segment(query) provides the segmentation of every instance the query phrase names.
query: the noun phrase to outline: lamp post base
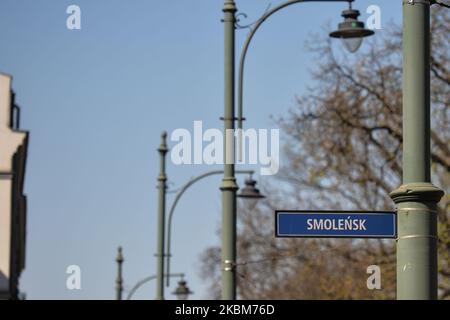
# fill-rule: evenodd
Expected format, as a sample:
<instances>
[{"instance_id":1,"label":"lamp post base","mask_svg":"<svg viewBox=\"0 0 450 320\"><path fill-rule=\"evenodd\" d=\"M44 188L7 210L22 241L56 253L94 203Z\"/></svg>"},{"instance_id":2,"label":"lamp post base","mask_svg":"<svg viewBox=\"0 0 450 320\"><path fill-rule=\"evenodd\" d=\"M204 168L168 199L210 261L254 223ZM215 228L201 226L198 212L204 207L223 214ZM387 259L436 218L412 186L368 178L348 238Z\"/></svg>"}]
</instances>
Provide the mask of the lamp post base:
<instances>
[{"instance_id":1,"label":"lamp post base","mask_svg":"<svg viewBox=\"0 0 450 320\"><path fill-rule=\"evenodd\" d=\"M397 299L402 300L432 300L437 299L437 280L438 266L437 243L438 239L437 228L437 204L445 193L440 189L430 183L409 183L401 186L389 194L397 206L398 231L397 246Z\"/></svg>"}]
</instances>

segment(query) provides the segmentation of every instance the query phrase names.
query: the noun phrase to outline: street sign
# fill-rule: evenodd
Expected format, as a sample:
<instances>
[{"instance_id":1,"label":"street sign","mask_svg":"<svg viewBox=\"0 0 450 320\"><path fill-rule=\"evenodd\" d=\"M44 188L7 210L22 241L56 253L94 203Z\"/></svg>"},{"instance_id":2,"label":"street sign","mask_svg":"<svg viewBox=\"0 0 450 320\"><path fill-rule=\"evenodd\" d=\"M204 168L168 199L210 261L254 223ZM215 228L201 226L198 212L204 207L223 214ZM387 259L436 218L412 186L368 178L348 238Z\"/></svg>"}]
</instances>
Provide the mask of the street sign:
<instances>
[{"instance_id":1,"label":"street sign","mask_svg":"<svg viewBox=\"0 0 450 320\"><path fill-rule=\"evenodd\" d=\"M299 237L318 238L322 237L331 238L396 238L397 231L396 218L396 212L384 211L380 212L374 211L369 212L365 211L285 211L277 210L275 213L275 233L276 237Z\"/></svg>"}]
</instances>

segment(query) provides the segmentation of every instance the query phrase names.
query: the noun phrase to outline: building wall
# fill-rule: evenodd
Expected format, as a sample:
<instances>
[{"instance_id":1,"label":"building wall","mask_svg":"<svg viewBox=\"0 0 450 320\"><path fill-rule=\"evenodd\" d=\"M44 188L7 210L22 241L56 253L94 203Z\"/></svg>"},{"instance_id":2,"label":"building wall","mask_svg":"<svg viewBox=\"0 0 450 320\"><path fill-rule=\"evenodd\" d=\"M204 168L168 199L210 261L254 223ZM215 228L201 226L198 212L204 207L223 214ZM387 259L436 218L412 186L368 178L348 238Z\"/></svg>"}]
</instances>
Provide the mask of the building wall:
<instances>
[{"instance_id":1,"label":"building wall","mask_svg":"<svg viewBox=\"0 0 450 320\"><path fill-rule=\"evenodd\" d=\"M11 233L10 235L11 221L11 201L12 181L8 179L2 179L0 182L0 291L9 291L10 265Z\"/></svg>"},{"instance_id":2,"label":"building wall","mask_svg":"<svg viewBox=\"0 0 450 320\"><path fill-rule=\"evenodd\" d=\"M28 133L11 128L12 99L11 88L11 77L0 73L0 298L16 298L18 293L18 279L24 266L25 248L25 241L26 199L23 193L23 186L28 136Z\"/></svg>"}]
</instances>

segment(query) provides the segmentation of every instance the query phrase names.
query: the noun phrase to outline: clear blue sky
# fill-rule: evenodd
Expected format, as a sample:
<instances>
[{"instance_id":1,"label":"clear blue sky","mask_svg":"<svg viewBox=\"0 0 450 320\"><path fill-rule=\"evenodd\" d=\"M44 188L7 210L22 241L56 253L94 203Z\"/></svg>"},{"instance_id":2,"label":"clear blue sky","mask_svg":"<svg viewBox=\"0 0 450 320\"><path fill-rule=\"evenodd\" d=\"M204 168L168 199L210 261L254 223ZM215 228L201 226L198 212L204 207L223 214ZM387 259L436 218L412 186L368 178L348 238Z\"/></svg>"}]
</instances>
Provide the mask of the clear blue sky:
<instances>
[{"instance_id":1,"label":"clear blue sky","mask_svg":"<svg viewBox=\"0 0 450 320\"><path fill-rule=\"evenodd\" d=\"M22 128L32 131L27 169L26 186L29 202L26 270L21 278L21 287L29 299L114 299L115 259L117 245L123 245L125 258L124 275L128 288L140 279L155 273L156 224L158 157L156 150L161 131L182 128L192 129L194 120L203 120L205 127L223 127L219 119L223 112L223 26L221 22L223 1L219 0L94 0L0 0L0 71L13 75L13 86L22 109ZM310 34L328 23L334 26L339 22L344 3L310 3L297 5L277 14L260 29L249 52L246 72L246 125L256 128L274 127L269 115L281 115L295 104L295 95L304 92L309 80L308 69L312 67L311 55L305 52L304 43ZM219 243L216 232L220 224L220 177L212 177L191 188L180 201L174 220L173 272L185 272L195 298L207 298L206 285L200 275L200 254L208 246ZM357 0L354 6L361 11L363 20L367 19L366 8L373 3L382 8L382 28L391 20L401 23L401 0ZM177 187L193 176L213 168L205 165L176 166L168 162L169 181ZM249 15L248 21L253 21L265 10L269 0L237 0L238 8ZM65 286L66 266L78 264L82 270L82 290L68 291ZM66 8L72 4L80 5L82 12L82 30L69 31L66 27ZM154 282L145 286L136 294L137 298L150 299L155 297ZM247 31L238 29L238 49Z\"/></svg>"}]
</instances>

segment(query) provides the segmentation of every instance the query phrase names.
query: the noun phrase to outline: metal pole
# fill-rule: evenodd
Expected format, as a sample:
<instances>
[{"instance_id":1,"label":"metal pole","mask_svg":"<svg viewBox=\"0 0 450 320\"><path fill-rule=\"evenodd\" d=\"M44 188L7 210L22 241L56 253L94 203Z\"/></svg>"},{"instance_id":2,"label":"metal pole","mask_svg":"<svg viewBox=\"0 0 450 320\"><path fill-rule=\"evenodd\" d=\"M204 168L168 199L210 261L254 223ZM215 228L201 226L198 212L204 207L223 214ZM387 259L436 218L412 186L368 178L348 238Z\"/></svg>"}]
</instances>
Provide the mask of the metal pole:
<instances>
[{"instance_id":1,"label":"metal pole","mask_svg":"<svg viewBox=\"0 0 450 320\"><path fill-rule=\"evenodd\" d=\"M166 274L170 274L171 245L171 239L172 221L174 212L177 205L181 197L186 191L191 186L197 182L203 179L213 175L223 174L225 172L222 170L213 170L208 172L207 172L197 176L188 181L177 193L171 206L169 212L167 231L166 266ZM254 170L235 170L235 174L250 174L250 175L254 174ZM170 277L166 277L166 286L170 286Z\"/></svg>"},{"instance_id":2,"label":"metal pole","mask_svg":"<svg viewBox=\"0 0 450 320\"><path fill-rule=\"evenodd\" d=\"M116 289L116 300L122 300L123 288L122 266L122 264L124 260L122 253L122 248L118 246L118 253L116 259L117 264L117 268Z\"/></svg>"},{"instance_id":3,"label":"metal pole","mask_svg":"<svg viewBox=\"0 0 450 320\"><path fill-rule=\"evenodd\" d=\"M165 223L165 217L166 195L166 183L167 179L165 167L166 166L165 159L166 154L168 151L166 140L167 136L167 132L163 132L161 136L161 143L158 149L160 157L160 171L159 175L157 179L158 183L158 188L159 192L158 199L158 219L157 242L157 251L156 255L157 259L157 273L156 296L157 300L164 300L164 257Z\"/></svg>"},{"instance_id":4,"label":"metal pole","mask_svg":"<svg viewBox=\"0 0 450 320\"><path fill-rule=\"evenodd\" d=\"M222 192L222 295L222 299L227 300L232 300L236 299L236 275L235 271L236 251L236 191L238 187L236 183L234 168L234 132L231 136L229 133L234 131L235 111L235 81L235 23L236 21L235 14L237 10L233 0L225 0L223 9L224 15L224 119L224 173L220 188Z\"/></svg>"},{"instance_id":5,"label":"metal pole","mask_svg":"<svg viewBox=\"0 0 450 320\"><path fill-rule=\"evenodd\" d=\"M430 0L404 0L403 5L403 185L391 193L391 197L397 205L398 217L397 262L397 299L411 299L424 300L437 299L437 205L444 192L430 183Z\"/></svg>"}]
</instances>

